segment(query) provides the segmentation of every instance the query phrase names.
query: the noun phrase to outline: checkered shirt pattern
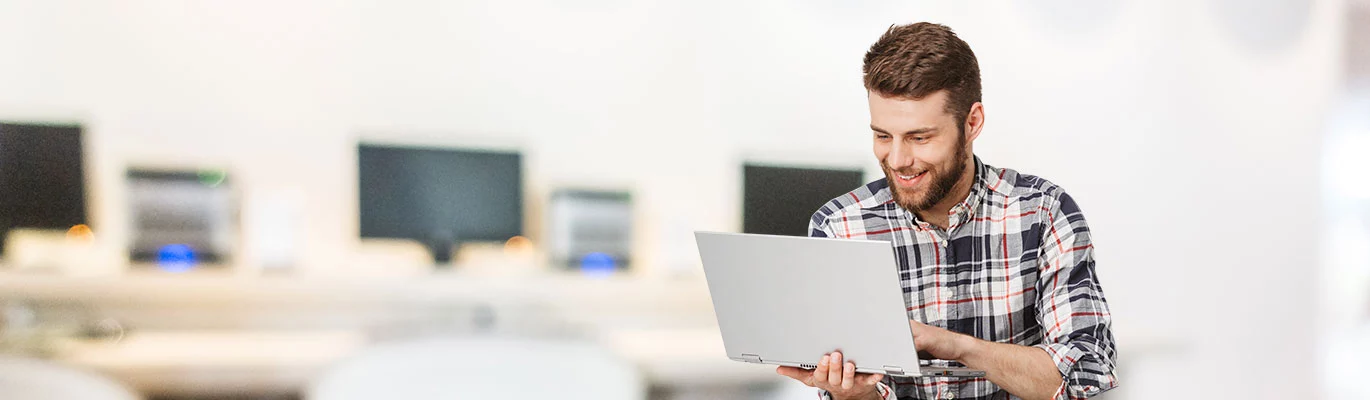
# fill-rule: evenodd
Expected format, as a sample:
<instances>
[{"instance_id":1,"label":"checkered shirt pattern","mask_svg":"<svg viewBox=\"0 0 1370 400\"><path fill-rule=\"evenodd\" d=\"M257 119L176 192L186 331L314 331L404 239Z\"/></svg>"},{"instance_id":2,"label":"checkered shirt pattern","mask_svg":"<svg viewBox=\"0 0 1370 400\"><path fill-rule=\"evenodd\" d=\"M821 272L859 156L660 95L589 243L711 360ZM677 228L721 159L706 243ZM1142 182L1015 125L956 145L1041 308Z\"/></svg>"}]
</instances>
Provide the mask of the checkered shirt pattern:
<instances>
[{"instance_id":1,"label":"checkered shirt pattern","mask_svg":"<svg viewBox=\"0 0 1370 400\"><path fill-rule=\"evenodd\" d=\"M1075 201L1059 187L1041 178L985 164L975 157L976 177L969 196L949 211L949 225L945 231L922 220L895 204L886 178L877 180L824 204L812 217L809 236L890 241L893 245L909 319L991 341L1043 348L1052 358L1064 378L1056 399L1077 399L1089 397L1117 386L1114 370L1115 349L1110 313L1096 274L1089 228ZM1013 397L985 378L887 378L881 382L880 395L886 399L1005 399ZM963 366L953 361L933 360L932 366ZM820 391L819 398L828 399L827 393Z\"/></svg>"}]
</instances>

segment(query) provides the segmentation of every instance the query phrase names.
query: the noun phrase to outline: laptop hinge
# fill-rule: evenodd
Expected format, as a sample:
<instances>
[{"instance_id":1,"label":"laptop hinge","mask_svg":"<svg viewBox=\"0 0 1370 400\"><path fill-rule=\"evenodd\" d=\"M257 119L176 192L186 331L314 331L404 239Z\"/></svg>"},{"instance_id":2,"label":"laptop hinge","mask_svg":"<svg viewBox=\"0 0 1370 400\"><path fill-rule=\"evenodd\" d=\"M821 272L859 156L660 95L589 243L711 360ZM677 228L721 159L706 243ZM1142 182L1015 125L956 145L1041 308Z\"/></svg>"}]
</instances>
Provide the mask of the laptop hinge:
<instances>
[{"instance_id":1,"label":"laptop hinge","mask_svg":"<svg viewBox=\"0 0 1370 400\"><path fill-rule=\"evenodd\" d=\"M742 353L741 356L743 361L751 363L762 363L761 357L757 355Z\"/></svg>"},{"instance_id":2,"label":"laptop hinge","mask_svg":"<svg viewBox=\"0 0 1370 400\"><path fill-rule=\"evenodd\" d=\"M887 375L904 375L904 371L901 367L885 365L883 368L886 371Z\"/></svg>"}]
</instances>

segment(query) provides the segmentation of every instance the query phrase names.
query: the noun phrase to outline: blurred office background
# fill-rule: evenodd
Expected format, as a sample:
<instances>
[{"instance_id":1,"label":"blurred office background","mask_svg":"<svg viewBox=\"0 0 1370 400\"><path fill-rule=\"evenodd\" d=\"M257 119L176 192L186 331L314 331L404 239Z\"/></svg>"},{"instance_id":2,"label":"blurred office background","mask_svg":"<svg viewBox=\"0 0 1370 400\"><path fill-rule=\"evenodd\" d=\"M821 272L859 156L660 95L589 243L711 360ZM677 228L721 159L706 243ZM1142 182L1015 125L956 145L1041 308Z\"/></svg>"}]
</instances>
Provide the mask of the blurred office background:
<instances>
[{"instance_id":1,"label":"blurred office background","mask_svg":"<svg viewBox=\"0 0 1370 400\"><path fill-rule=\"evenodd\" d=\"M737 399L809 398L811 391L776 378L770 367L730 362L723 353L691 236L694 230L803 234L803 218L824 200L880 175L871 153L860 67L865 49L891 24L925 20L948 24L972 45L981 63L988 124L975 149L986 162L1046 177L1072 192L1095 229L1099 274L1113 309L1122 386L1108 398L1370 398L1370 190L1370 3L1364 0L940 2L731 1L74 1L0 0L0 230L6 234L0 266L0 393L71 398L402 398L560 395L568 398Z\"/></svg>"}]
</instances>

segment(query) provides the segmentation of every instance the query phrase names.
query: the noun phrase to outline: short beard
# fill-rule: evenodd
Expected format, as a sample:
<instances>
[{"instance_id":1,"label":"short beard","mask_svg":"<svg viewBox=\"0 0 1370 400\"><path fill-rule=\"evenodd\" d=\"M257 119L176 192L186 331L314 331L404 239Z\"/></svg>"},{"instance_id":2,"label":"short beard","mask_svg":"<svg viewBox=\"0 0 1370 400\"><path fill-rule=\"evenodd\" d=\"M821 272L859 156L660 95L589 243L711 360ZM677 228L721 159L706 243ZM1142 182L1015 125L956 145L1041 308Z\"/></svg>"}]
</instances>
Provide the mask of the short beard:
<instances>
[{"instance_id":1,"label":"short beard","mask_svg":"<svg viewBox=\"0 0 1370 400\"><path fill-rule=\"evenodd\" d=\"M885 165L885 171L887 178L891 183L891 192L897 205L906 210L917 213L931 209L947 197L965 170L968 156L966 150L964 133L958 136L957 148L954 158L953 166L942 174L934 168L927 172L933 174L930 178L935 178L926 196L919 202L913 203L914 199L904 198L897 187L893 183L896 178L892 169Z\"/></svg>"}]
</instances>

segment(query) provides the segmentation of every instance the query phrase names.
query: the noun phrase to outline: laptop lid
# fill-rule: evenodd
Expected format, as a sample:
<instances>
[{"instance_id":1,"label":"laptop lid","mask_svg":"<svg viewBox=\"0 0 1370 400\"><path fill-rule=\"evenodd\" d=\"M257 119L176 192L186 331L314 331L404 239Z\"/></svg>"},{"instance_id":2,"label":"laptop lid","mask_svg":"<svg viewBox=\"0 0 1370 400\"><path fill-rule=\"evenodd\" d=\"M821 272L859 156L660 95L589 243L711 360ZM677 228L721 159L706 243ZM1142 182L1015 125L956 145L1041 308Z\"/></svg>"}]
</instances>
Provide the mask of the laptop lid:
<instances>
[{"instance_id":1,"label":"laptop lid","mask_svg":"<svg viewBox=\"0 0 1370 400\"><path fill-rule=\"evenodd\" d=\"M903 376L919 376L919 365L891 244L885 241L851 240L727 233L696 232L696 239L715 312L729 359L741 361L811 368L826 353L839 350L863 372Z\"/></svg>"}]
</instances>

